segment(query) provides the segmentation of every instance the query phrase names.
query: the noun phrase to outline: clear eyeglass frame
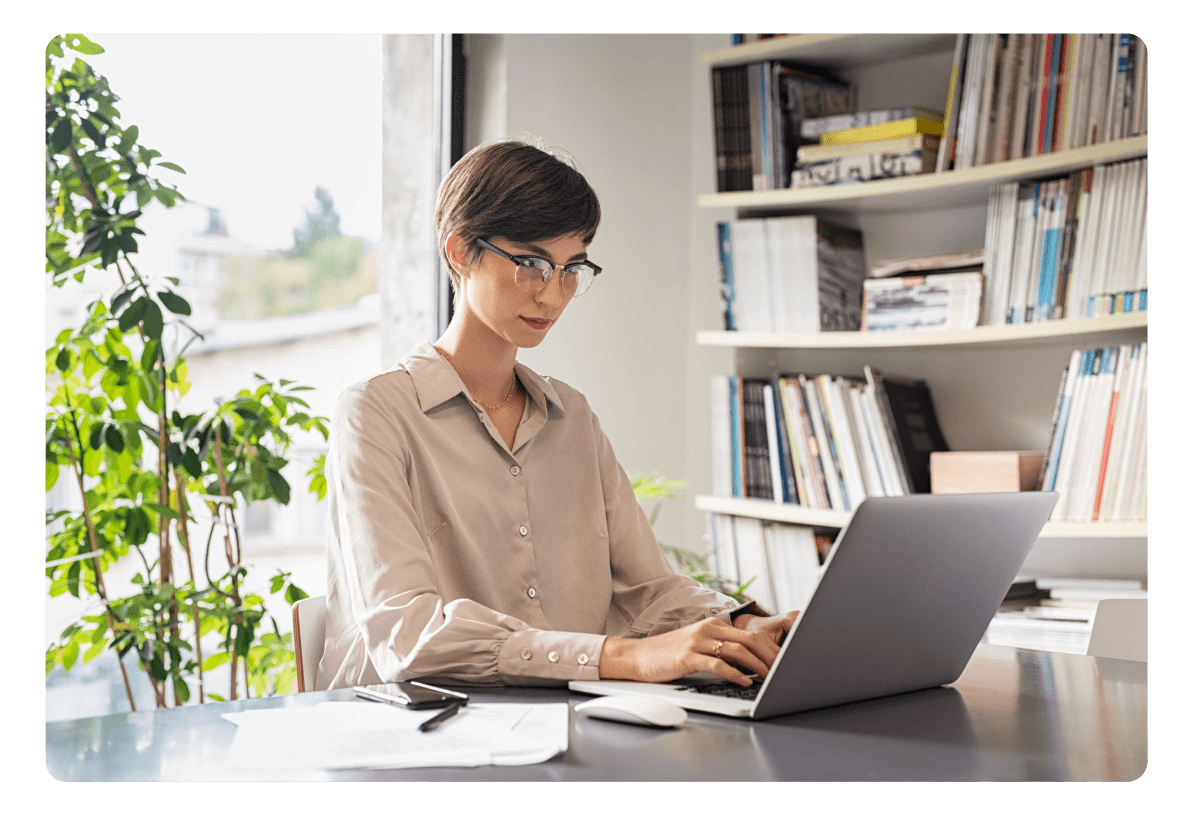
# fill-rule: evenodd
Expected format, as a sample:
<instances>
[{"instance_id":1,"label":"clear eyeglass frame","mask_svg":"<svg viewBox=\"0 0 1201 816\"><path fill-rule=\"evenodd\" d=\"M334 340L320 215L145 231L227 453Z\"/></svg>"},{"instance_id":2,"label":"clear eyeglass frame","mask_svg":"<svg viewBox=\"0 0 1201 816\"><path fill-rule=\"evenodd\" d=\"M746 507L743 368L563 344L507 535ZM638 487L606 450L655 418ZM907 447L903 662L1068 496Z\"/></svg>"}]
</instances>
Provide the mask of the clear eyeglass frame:
<instances>
[{"instance_id":1,"label":"clear eyeglass frame","mask_svg":"<svg viewBox=\"0 0 1201 816\"><path fill-rule=\"evenodd\" d=\"M556 269L561 270L559 277L561 291L572 297L579 297L589 289L596 275L601 274L602 268L588 260L559 265L539 256L523 255L519 256L511 254L481 238L477 238L475 244L515 263L515 283L525 291L540 292L552 278Z\"/></svg>"}]
</instances>

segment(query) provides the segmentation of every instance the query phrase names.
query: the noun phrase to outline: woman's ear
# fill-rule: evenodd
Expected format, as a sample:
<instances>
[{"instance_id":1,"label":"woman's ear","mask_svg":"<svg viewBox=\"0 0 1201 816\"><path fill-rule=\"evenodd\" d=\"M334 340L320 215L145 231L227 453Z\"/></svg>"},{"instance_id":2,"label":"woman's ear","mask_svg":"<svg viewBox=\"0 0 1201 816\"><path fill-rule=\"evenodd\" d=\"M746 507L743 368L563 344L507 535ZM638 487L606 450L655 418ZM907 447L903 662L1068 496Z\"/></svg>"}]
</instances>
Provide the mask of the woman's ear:
<instances>
[{"instance_id":1,"label":"woman's ear","mask_svg":"<svg viewBox=\"0 0 1201 816\"><path fill-rule=\"evenodd\" d=\"M461 276L465 275L468 269L468 265L464 251L463 241L461 237L458 233L451 233L448 237L446 242L445 253L455 271Z\"/></svg>"}]
</instances>

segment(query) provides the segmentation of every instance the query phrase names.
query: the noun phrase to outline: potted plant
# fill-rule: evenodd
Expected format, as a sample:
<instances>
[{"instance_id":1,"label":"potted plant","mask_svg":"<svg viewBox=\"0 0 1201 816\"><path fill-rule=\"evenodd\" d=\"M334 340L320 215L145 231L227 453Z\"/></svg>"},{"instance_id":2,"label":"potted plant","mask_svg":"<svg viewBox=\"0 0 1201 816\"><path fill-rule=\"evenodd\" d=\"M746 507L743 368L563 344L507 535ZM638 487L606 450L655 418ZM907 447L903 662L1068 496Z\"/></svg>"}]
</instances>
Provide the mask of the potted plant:
<instances>
[{"instance_id":1,"label":"potted plant","mask_svg":"<svg viewBox=\"0 0 1201 816\"><path fill-rule=\"evenodd\" d=\"M176 290L180 281L139 269L135 261L142 212L154 202L169 208L184 197L173 185L159 180L160 171L185 172L139 142L138 128L119 122L118 97L82 57L104 50L80 33L53 37L46 53L46 271L57 288L97 280L112 280L110 295L91 303L81 325L60 332L47 352L45 440L47 492L61 479L69 480L79 507L47 511L46 573L51 597L67 593L92 600L90 611L68 626L46 652L47 674L57 665L67 671L109 649L123 657L132 652L150 684L157 706L238 697L240 688L261 695L288 691L296 674L290 638L265 611L263 595L246 587L238 514L252 501L290 502L291 487L282 474L294 434L314 432L328 438L325 418L310 415L296 382L261 378L203 413L182 413L180 399L189 389L185 351L199 335L186 323L192 307ZM109 591L104 575L117 561L131 559L136 567L132 595ZM281 570L261 592L282 593L289 603L307 595ZM205 690L204 671L228 664L229 688ZM118 660L131 708L137 708L124 663Z\"/></svg>"}]
</instances>

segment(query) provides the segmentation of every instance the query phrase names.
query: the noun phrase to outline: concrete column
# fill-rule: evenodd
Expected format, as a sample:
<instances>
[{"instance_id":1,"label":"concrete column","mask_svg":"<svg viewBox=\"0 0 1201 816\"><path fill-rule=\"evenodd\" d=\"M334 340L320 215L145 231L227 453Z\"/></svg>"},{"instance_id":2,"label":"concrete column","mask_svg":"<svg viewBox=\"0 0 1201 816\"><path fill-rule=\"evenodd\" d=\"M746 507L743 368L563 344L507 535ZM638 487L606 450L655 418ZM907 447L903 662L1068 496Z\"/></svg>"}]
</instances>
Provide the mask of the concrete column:
<instances>
[{"instance_id":1,"label":"concrete column","mask_svg":"<svg viewBox=\"0 0 1201 816\"><path fill-rule=\"evenodd\" d=\"M379 264L379 291L381 298L381 364L389 368L424 339L436 339L436 287L439 282L433 216L437 181L436 164L434 78L434 35L403 34L384 36L382 234Z\"/></svg>"}]
</instances>

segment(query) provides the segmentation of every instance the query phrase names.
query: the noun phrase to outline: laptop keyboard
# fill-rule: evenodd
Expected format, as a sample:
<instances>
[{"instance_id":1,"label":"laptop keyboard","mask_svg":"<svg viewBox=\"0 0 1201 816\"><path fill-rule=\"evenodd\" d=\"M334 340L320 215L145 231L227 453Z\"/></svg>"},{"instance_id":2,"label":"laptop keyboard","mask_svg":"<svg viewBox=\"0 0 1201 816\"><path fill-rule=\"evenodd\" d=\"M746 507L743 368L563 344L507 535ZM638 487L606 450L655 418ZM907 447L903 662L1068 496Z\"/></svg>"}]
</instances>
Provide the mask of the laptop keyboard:
<instances>
[{"instance_id":1,"label":"laptop keyboard","mask_svg":"<svg viewBox=\"0 0 1201 816\"><path fill-rule=\"evenodd\" d=\"M762 685L762 680L756 679L750 686L744 687L738 686L728 682L713 683L687 687L678 689L679 691L714 695L743 700L754 700L757 696Z\"/></svg>"}]
</instances>

